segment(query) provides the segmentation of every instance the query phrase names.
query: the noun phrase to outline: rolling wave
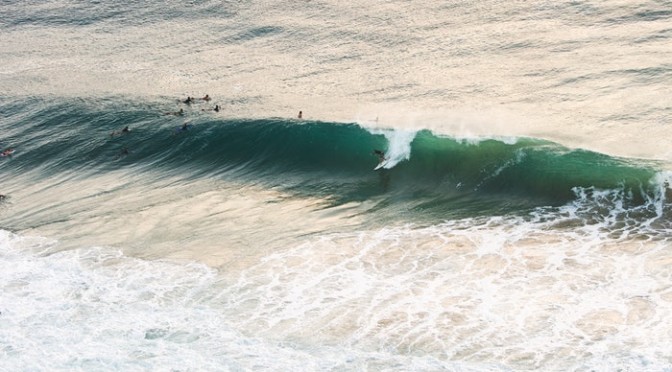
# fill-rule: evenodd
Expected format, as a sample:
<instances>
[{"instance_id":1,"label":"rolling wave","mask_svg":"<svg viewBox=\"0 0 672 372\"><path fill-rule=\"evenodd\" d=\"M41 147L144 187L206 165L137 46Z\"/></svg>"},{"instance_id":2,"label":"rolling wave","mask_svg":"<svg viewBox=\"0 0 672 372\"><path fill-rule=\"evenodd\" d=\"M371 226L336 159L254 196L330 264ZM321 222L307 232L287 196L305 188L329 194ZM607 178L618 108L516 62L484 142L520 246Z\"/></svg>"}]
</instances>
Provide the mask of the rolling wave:
<instances>
[{"instance_id":1,"label":"rolling wave","mask_svg":"<svg viewBox=\"0 0 672 372\"><path fill-rule=\"evenodd\" d=\"M233 119L202 111L200 106L188 107L184 118L166 115L148 103L81 101L67 103L43 101L36 104L3 102L3 110L9 114L2 145L16 148L15 156L0 163L0 173L35 171L42 178L66 174L81 176L125 168L132 172L157 171L164 175L191 178L212 177L230 179L271 188L280 188L299 195L320 197L330 200L332 205L376 199L379 208L396 205L395 211L406 210L428 213L440 218L452 215L495 214L529 210L536 207L559 206L584 197L587 189L614 190L622 194L622 201L635 206L647 203L664 189L666 181L655 163L613 157L580 149L570 149L545 140L530 138L488 138L464 139L440 135L424 129L416 132L384 128L368 128L360 124L294 120L281 118L255 119ZM389 160L383 170L373 171L379 160L372 152L377 149L384 152ZM127 125L131 132L119 132Z\"/></svg>"}]
</instances>

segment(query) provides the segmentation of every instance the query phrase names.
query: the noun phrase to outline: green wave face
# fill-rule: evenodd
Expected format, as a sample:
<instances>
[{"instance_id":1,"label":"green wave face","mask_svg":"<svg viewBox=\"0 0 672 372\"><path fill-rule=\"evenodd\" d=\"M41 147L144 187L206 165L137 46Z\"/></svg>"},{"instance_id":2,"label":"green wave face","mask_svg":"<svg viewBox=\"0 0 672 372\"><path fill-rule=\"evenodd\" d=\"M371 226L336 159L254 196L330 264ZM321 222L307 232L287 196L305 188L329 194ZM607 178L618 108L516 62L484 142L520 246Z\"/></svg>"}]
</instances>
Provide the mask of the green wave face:
<instances>
[{"instance_id":1,"label":"green wave face","mask_svg":"<svg viewBox=\"0 0 672 372\"><path fill-rule=\"evenodd\" d=\"M585 150L571 150L547 141L527 138L466 140L437 135L427 130L412 132L384 128L368 129L356 124L350 124L274 119L226 119L199 112L186 117L164 116L149 104L110 102L83 102L70 103L42 101L37 105L4 101L1 108L8 113L2 146L14 146L17 150L12 159L0 163L0 172L6 176L14 172L35 172L43 179L65 172L76 172L79 176L122 168L132 172L158 172L167 176L224 178L285 190L299 196L324 197L331 205L372 200L376 206L372 211L408 212L429 215L431 219L528 211L532 208L563 205L576 199L579 191L587 188L625 191L632 205L643 204L657 192L652 180L657 173L656 165L611 157ZM385 151L390 161L384 169L373 171L379 160L373 153L374 148ZM131 133L110 135L128 125ZM178 130L187 119L190 124L187 131Z\"/></svg>"}]
</instances>

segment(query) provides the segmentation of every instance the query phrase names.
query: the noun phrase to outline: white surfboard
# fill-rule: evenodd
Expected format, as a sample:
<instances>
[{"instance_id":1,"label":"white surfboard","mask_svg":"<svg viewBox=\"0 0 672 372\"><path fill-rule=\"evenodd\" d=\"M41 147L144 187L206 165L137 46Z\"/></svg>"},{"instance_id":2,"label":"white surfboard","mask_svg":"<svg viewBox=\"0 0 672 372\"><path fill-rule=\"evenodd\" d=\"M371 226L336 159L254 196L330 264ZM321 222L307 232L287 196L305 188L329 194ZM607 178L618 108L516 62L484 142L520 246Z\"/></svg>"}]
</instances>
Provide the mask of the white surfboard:
<instances>
[{"instance_id":1,"label":"white surfboard","mask_svg":"<svg viewBox=\"0 0 672 372\"><path fill-rule=\"evenodd\" d=\"M390 159L385 159L379 163L374 169L374 170L378 170L382 168L383 167L388 164L389 160Z\"/></svg>"}]
</instances>

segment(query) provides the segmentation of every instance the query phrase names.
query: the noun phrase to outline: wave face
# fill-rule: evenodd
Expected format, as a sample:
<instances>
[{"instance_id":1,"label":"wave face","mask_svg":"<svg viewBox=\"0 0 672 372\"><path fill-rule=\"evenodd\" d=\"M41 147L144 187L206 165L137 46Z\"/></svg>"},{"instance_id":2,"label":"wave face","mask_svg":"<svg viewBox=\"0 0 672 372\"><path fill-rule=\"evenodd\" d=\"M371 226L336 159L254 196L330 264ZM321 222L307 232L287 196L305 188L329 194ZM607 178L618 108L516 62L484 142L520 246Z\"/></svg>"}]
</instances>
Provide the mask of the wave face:
<instances>
[{"instance_id":1,"label":"wave face","mask_svg":"<svg viewBox=\"0 0 672 372\"><path fill-rule=\"evenodd\" d=\"M613 190L623 194L622 202L633 208L648 203L665 189L656 163L617 158L583 150L572 150L548 141L529 138L482 138L462 139L439 135L428 130L412 131L367 127L355 124L279 119L221 119L192 108L187 130L180 130L186 119L162 115L147 104L99 101L66 103L45 101L32 105L28 115L21 111L21 103L6 101L2 107L13 121L2 142L16 149L16 154L0 163L2 172L37 171L43 179L62 173L97 174L123 169L158 172L166 176L225 179L285 190L296 195L324 198L333 206L352 202L375 201L374 213L407 211L417 218L438 221L448 218L509 213L526 213L537 207L557 207L585 197L585 190ZM373 171L379 160L372 152L376 149L384 151L389 160L381 170ZM125 126L131 129L130 134L115 133Z\"/></svg>"}]
</instances>

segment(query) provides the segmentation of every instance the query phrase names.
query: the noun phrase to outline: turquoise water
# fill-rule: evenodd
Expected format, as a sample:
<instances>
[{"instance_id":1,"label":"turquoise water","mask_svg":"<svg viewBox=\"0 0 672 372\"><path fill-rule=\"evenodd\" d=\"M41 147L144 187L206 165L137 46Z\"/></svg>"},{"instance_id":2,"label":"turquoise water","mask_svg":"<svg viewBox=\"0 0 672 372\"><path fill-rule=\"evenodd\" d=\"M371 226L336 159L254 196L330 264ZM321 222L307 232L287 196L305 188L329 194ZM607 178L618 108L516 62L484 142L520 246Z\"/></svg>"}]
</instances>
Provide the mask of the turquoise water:
<instances>
[{"instance_id":1,"label":"turquoise water","mask_svg":"<svg viewBox=\"0 0 672 372\"><path fill-rule=\"evenodd\" d=\"M672 232L670 127L670 6L665 2L422 2L201 2L4 2L0 10L0 148L16 150L0 162L0 279L0 370L210 370L369 371L598 370L667 371L671 370L672 292L669 287ZM380 170L374 150L384 151L388 163ZM182 100L207 94L213 99L186 104Z\"/></svg>"},{"instance_id":2,"label":"turquoise water","mask_svg":"<svg viewBox=\"0 0 672 372\"><path fill-rule=\"evenodd\" d=\"M12 130L4 140L15 148L15 154L0 165L5 174L40 171L35 181L48 184L53 177L94 177L117 171L143 175L151 170L154 178L178 177L186 182L206 179L233 181L282 191L296 197L324 199L327 208L352 203L370 202L372 206L365 211L370 220L427 223L439 223L449 219L483 216L525 215L541 207L559 207L578 199L580 190L595 189L624 193L618 200L627 209L640 207L650 202L665 187L655 176L661 172L661 165L651 161L619 158L579 149L572 150L550 141L527 138L482 138L460 139L423 130L412 132L390 128L371 128L358 124L285 119L222 119L193 107L187 107L189 130L181 130L183 118L157 113L150 103L99 101L69 103L33 100L29 103L13 102L2 105ZM372 171L379 161L373 149L384 151L391 162L384 168ZM664 206L665 216L646 216L666 219L668 208ZM120 133L122 127L129 127L130 133ZM154 187L148 178L143 187Z\"/></svg>"}]
</instances>

